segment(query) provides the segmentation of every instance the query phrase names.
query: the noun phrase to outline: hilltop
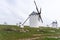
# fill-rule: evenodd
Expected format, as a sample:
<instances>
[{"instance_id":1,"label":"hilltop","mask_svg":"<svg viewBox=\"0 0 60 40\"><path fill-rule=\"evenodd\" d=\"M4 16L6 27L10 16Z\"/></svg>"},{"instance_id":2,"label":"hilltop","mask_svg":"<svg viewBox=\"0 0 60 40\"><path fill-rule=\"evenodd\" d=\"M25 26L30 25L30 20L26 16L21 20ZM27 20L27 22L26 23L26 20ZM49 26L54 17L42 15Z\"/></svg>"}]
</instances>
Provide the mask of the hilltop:
<instances>
[{"instance_id":1,"label":"hilltop","mask_svg":"<svg viewBox=\"0 0 60 40\"><path fill-rule=\"evenodd\" d=\"M47 27L42 27L36 28L32 28L28 26L24 26L24 28L20 28L19 26L13 25L0 25L0 40L60 40L60 27L59 29L55 28Z\"/></svg>"}]
</instances>

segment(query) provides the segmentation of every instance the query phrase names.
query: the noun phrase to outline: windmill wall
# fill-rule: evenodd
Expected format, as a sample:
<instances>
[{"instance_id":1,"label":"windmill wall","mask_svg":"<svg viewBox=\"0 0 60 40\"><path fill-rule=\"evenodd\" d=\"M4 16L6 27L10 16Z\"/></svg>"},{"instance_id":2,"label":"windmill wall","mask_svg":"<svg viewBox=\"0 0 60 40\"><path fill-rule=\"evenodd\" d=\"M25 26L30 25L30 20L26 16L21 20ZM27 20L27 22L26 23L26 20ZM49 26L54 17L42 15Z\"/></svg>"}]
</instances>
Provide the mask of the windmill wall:
<instances>
[{"instance_id":1,"label":"windmill wall","mask_svg":"<svg viewBox=\"0 0 60 40\"><path fill-rule=\"evenodd\" d=\"M29 21L30 27L39 27L41 23L38 19L39 18L37 14L35 15L30 15L30 17Z\"/></svg>"}]
</instances>

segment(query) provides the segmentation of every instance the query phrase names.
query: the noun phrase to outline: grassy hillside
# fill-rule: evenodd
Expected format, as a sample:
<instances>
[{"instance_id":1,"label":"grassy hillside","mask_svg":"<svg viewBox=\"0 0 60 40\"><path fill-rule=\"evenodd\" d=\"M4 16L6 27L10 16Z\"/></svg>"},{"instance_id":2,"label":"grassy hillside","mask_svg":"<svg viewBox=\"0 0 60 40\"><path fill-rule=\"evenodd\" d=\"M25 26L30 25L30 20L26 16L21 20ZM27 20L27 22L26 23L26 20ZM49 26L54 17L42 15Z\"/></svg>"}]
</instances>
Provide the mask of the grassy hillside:
<instances>
[{"instance_id":1,"label":"grassy hillside","mask_svg":"<svg viewBox=\"0 0 60 40\"><path fill-rule=\"evenodd\" d=\"M47 27L34 28L30 28L29 26L25 26L24 28L21 28L15 25L0 25L0 40L29 40L27 39L34 40L60 40L60 27L59 29Z\"/></svg>"}]
</instances>

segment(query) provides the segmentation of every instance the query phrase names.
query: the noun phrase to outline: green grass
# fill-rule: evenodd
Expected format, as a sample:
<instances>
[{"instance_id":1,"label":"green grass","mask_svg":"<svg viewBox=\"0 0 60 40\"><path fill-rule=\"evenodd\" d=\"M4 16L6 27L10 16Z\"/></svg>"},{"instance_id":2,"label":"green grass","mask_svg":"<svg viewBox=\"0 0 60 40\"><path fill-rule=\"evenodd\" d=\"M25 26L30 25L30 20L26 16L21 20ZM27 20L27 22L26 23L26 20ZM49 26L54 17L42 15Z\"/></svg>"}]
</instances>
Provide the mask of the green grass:
<instances>
[{"instance_id":1,"label":"green grass","mask_svg":"<svg viewBox=\"0 0 60 40\"><path fill-rule=\"evenodd\" d=\"M50 37L51 36L55 37L56 35L56 37L59 36L60 36L60 29L53 28L47 27L34 28L30 28L29 26L25 26L24 28L21 28L15 25L0 25L0 40L17 40L26 38L30 38L39 37L43 37L35 40L41 40L39 39L46 40L60 40L60 38L55 39L57 38L47 38ZM22 32L24 31L20 32L21 29L22 31L22 29L26 31L27 30L29 30L29 32ZM33 36L34 34L35 36ZM38 30L40 31L37 31ZM52 31L53 31L53 32L52 33ZM35 35L35 34L36 34L37 35ZM47 37L47 36L48 36L48 37Z\"/></svg>"},{"instance_id":2,"label":"green grass","mask_svg":"<svg viewBox=\"0 0 60 40\"><path fill-rule=\"evenodd\" d=\"M26 38L31 37L31 35L27 33L23 33L17 32L10 32L4 31L0 31L0 40L17 40L21 38Z\"/></svg>"}]
</instances>

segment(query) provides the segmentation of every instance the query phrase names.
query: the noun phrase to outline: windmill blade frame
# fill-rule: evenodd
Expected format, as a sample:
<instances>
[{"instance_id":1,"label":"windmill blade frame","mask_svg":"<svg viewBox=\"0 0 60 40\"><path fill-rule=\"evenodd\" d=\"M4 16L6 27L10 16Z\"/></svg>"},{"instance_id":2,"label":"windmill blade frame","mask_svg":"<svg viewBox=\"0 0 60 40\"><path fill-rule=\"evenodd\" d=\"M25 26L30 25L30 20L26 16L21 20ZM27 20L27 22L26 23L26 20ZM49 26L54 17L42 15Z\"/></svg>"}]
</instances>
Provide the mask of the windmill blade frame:
<instances>
[{"instance_id":1,"label":"windmill blade frame","mask_svg":"<svg viewBox=\"0 0 60 40\"><path fill-rule=\"evenodd\" d=\"M41 15L41 9L40 7L40 12L38 13L39 17L38 19L40 20L41 19L42 24L43 22Z\"/></svg>"},{"instance_id":2,"label":"windmill blade frame","mask_svg":"<svg viewBox=\"0 0 60 40\"><path fill-rule=\"evenodd\" d=\"M34 3L36 7L37 12L39 13L38 7L37 6L35 0L34 1Z\"/></svg>"},{"instance_id":3,"label":"windmill blade frame","mask_svg":"<svg viewBox=\"0 0 60 40\"><path fill-rule=\"evenodd\" d=\"M41 19L42 24L43 22L41 15L39 15L39 19Z\"/></svg>"},{"instance_id":4,"label":"windmill blade frame","mask_svg":"<svg viewBox=\"0 0 60 40\"><path fill-rule=\"evenodd\" d=\"M23 23L22 25L24 25L26 22L30 17L28 17Z\"/></svg>"},{"instance_id":5,"label":"windmill blade frame","mask_svg":"<svg viewBox=\"0 0 60 40\"><path fill-rule=\"evenodd\" d=\"M39 12L41 15L41 9L40 7L40 12Z\"/></svg>"}]
</instances>

